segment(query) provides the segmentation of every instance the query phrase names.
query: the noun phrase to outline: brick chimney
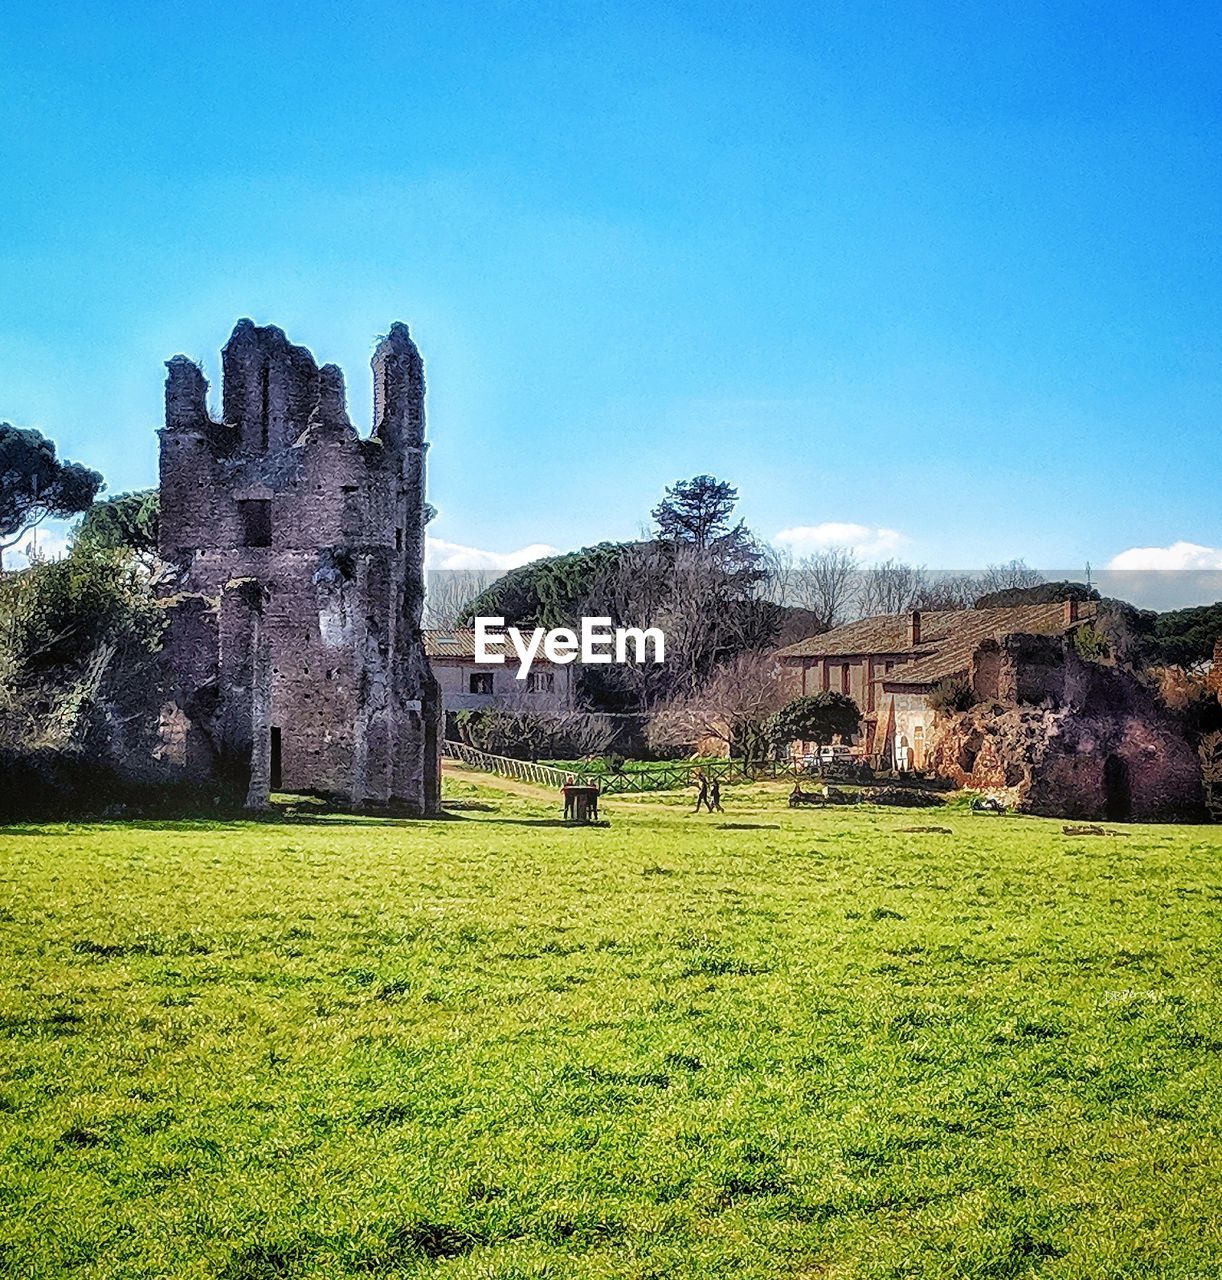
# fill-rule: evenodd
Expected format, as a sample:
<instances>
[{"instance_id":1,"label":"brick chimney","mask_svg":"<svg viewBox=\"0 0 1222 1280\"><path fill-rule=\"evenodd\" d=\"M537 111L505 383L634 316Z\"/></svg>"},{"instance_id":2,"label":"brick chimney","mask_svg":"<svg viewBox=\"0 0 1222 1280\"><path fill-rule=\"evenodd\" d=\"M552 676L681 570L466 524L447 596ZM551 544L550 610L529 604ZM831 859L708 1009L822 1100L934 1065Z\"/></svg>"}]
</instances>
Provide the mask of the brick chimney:
<instances>
[{"instance_id":1,"label":"brick chimney","mask_svg":"<svg viewBox=\"0 0 1222 1280\"><path fill-rule=\"evenodd\" d=\"M1068 627L1078 622L1079 618L1079 603L1077 599L1066 599L1063 603L1063 617L1064 625Z\"/></svg>"},{"instance_id":2,"label":"brick chimney","mask_svg":"<svg viewBox=\"0 0 1222 1280\"><path fill-rule=\"evenodd\" d=\"M908 647L917 647L921 641L921 611L917 608L910 612L907 625L907 641Z\"/></svg>"}]
</instances>

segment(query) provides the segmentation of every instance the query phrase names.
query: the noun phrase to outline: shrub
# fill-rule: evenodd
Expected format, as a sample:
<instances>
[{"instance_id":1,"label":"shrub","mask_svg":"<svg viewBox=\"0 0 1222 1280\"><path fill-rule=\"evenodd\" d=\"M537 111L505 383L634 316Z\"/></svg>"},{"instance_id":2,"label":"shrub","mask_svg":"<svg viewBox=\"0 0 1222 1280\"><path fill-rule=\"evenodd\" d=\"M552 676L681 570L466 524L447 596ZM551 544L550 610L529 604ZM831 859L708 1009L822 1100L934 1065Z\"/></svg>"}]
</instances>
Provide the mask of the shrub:
<instances>
[{"instance_id":1,"label":"shrub","mask_svg":"<svg viewBox=\"0 0 1222 1280\"><path fill-rule=\"evenodd\" d=\"M146 577L128 553L85 548L60 561L39 563L26 572L0 583L0 742L16 752L41 748L102 750L105 736L116 725L133 724L149 715L149 667L159 641L164 614L151 597ZM102 742L90 741L95 730L100 731Z\"/></svg>"},{"instance_id":2,"label":"shrub","mask_svg":"<svg viewBox=\"0 0 1222 1280\"><path fill-rule=\"evenodd\" d=\"M793 699L771 717L768 723L769 736L779 747L794 742L811 742L823 745L830 744L835 737L846 738L857 732L860 724L860 712L854 700L845 694L827 691Z\"/></svg>"},{"instance_id":3,"label":"shrub","mask_svg":"<svg viewBox=\"0 0 1222 1280\"><path fill-rule=\"evenodd\" d=\"M566 709L544 710L512 705L475 710L464 710L455 714L455 723L460 739L470 746L495 754L519 759L536 760L547 758L580 758L603 755L615 736L615 728L609 717L600 714Z\"/></svg>"},{"instance_id":4,"label":"shrub","mask_svg":"<svg viewBox=\"0 0 1222 1280\"><path fill-rule=\"evenodd\" d=\"M936 684L927 699L928 706L936 712L948 714L965 712L975 704L976 698L970 683L964 676L950 676Z\"/></svg>"},{"instance_id":5,"label":"shrub","mask_svg":"<svg viewBox=\"0 0 1222 1280\"><path fill-rule=\"evenodd\" d=\"M102 641L148 649L155 647L163 617L152 599L145 576L130 555L120 551L88 547L61 560L38 563L25 572L0 582L0 641L13 660L26 669L43 670L80 663Z\"/></svg>"},{"instance_id":6,"label":"shrub","mask_svg":"<svg viewBox=\"0 0 1222 1280\"><path fill-rule=\"evenodd\" d=\"M1079 657L1087 661L1099 663L1107 662L1111 656L1111 649L1104 635L1090 622L1076 630L1073 636L1074 648Z\"/></svg>"}]
</instances>

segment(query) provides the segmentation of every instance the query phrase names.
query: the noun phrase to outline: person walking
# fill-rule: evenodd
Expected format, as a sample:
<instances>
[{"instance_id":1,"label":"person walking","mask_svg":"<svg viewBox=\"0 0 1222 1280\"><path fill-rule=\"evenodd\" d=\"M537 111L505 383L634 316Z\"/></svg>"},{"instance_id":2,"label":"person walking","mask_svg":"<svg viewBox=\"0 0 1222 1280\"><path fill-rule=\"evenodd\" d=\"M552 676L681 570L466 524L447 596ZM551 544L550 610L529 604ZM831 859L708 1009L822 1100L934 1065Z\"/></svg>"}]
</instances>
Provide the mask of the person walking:
<instances>
[{"instance_id":1,"label":"person walking","mask_svg":"<svg viewBox=\"0 0 1222 1280\"><path fill-rule=\"evenodd\" d=\"M722 806L720 800L720 783L718 779L714 778L711 783L710 790L710 799L709 812L716 811L723 812Z\"/></svg>"},{"instance_id":2,"label":"person walking","mask_svg":"<svg viewBox=\"0 0 1222 1280\"><path fill-rule=\"evenodd\" d=\"M694 812L699 814L702 803L711 814L712 809L709 797L709 790L708 781L703 773L698 771L694 776L693 783L698 789Z\"/></svg>"}]
</instances>

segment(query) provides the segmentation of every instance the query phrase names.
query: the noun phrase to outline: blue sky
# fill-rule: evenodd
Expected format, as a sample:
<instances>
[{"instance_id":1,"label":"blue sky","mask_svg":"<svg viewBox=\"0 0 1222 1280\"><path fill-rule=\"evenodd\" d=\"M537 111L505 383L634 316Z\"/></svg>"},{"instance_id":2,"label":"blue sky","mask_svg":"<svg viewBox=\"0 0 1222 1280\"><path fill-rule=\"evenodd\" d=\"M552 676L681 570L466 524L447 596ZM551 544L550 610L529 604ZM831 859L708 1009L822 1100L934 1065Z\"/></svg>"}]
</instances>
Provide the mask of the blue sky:
<instances>
[{"instance_id":1,"label":"blue sky","mask_svg":"<svg viewBox=\"0 0 1222 1280\"><path fill-rule=\"evenodd\" d=\"M530 544L564 547L636 533L667 481L707 470L734 481L751 525L802 552L834 538L934 566L963 567L1020 557L1042 566L1222 564L1222 359L1222 51L1216 5L563 3L310 4L286 6L6 5L0 15L0 176L0 418L45 430L67 454L101 468L112 492L154 484L164 359L180 351L202 359L216 387L218 352L238 316L274 323L347 372L354 420L369 422L371 345L395 318L408 322L427 359L436 539L508 558Z\"/></svg>"}]
</instances>

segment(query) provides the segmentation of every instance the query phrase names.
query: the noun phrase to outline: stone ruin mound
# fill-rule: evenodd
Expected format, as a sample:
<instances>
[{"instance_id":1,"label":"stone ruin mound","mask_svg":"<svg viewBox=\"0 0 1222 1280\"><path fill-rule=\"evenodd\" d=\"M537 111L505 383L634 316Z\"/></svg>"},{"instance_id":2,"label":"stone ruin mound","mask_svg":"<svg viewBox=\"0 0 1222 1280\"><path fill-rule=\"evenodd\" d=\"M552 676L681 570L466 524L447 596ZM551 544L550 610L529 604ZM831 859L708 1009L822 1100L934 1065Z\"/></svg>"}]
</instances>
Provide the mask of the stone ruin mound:
<instances>
[{"instance_id":1,"label":"stone ruin mound","mask_svg":"<svg viewBox=\"0 0 1222 1280\"><path fill-rule=\"evenodd\" d=\"M997 666L1021 672L1021 678L1003 683L1009 698L988 697L966 712L939 717L926 762L931 769L965 787L1001 794L1008 806L1027 813L1070 818L1171 820L1202 815L1201 765L1179 722L1130 673L1081 659L1070 645L1051 637L1011 636L983 647L974 658L973 684L982 693L981 674Z\"/></svg>"}]
</instances>

